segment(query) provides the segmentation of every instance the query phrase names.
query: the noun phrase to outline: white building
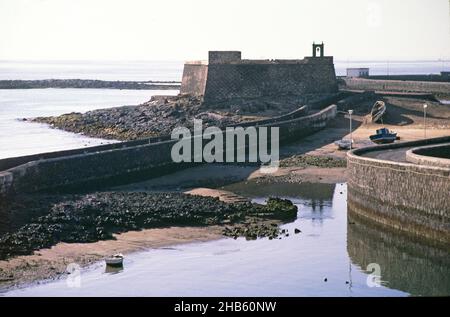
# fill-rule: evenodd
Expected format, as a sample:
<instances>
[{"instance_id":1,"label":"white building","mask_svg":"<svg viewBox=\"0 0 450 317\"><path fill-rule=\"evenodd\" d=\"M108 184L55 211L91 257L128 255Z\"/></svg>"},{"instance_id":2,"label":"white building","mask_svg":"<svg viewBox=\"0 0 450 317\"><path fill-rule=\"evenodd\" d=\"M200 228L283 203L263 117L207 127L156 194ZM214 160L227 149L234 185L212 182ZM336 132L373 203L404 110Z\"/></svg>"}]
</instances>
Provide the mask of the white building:
<instances>
[{"instance_id":1,"label":"white building","mask_svg":"<svg viewBox=\"0 0 450 317\"><path fill-rule=\"evenodd\" d=\"M346 71L346 76L349 77L368 77L369 75L369 68L347 68Z\"/></svg>"}]
</instances>

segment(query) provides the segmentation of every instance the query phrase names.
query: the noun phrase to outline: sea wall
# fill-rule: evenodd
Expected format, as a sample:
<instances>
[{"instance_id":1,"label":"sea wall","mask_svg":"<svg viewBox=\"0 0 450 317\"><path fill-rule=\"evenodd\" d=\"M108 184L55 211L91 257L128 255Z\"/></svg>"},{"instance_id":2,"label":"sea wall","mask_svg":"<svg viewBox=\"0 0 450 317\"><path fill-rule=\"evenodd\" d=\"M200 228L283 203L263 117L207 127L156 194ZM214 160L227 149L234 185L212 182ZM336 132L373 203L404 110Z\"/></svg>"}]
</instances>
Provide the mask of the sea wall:
<instances>
[{"instance_id":1,"label":"sea wall","mask_svg":"<svg viewBox=\"0 0 450 317\"><path fill-rule=\"evenodd\" d=\"M388 91L410 92L431 93L450 94L450 82L441 82L419 81L388 80L375 79L353 78L342 77L341 79L345 84L345 89L365 90Z\"/></svg>"},{"instance_id":2,"label":"sea wall","mask_svg":"<svg viewBox=\"0 0 450 317\"><path fill-rule=\"evenodd\" d=\"M439 167L450 168L450 143L446 144L443 144L427 146L419 147L411 149L406 152L406 160L409 162L422 165L435 166Z\"/></svg>"},{"instance_id":3,"label":"sea wall","mask_svg":"<svg viewBox=\"0 0 450 317\"><path fill-rule=\"evenodd\" d=\"M0 160L0 166L8 168L0 173L0 193L3 197L12 196L17 193L28 193L42 191L62 191L66 190L102 186L123 183L159 175L190 166L190 163L173 163L171 156L171 148L176 141L166 137L141 140L108 145L87 149L64 151ZM253 122L254 126L280 127L280 140L286 142L312 133L326 126L327 122L336 116L336 105L331 105L322 110L311 115L286 120Z\"/></svg>"},{"instance_id":4,"label":"sea wall","mask_svg":"<svg viewBox=\"0 0 450 317\"><path fill-rule=\"evenodd\" d=\"M450 142L450 137L438 138L368 147L350 151L347 156L348 178L348 201L349 207L360 216L398 231L404 232L412 236L426 239L446 244L450 243L450 199L448 199L450 191L450 167L441 167L383 160L363 156L372 151L387 150L397 148L405 148L405 153L408 148Z\"/></svg>"}]
</instances>

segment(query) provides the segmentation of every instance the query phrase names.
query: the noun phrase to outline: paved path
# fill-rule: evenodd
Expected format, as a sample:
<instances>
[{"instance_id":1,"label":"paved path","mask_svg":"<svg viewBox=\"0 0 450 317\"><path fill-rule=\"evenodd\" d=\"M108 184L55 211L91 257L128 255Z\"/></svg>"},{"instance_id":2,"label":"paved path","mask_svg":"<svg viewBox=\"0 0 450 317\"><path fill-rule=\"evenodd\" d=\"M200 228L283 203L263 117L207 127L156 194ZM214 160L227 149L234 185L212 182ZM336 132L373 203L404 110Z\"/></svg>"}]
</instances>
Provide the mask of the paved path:
<instances>
[{"instance_id":1,"label":"paved path","mask_svg":"<svg viewBox=\"0 0 450 317\"><path fill-rule=\"evenodd\" d=\"M388 149L373 151L362 154L362 156L373 158L399 162L407 162L406 159L406 152L410 149L414 148L416 146L408 146L410 147L405 147L393 149Z\"/></svg>"}]
</instances>

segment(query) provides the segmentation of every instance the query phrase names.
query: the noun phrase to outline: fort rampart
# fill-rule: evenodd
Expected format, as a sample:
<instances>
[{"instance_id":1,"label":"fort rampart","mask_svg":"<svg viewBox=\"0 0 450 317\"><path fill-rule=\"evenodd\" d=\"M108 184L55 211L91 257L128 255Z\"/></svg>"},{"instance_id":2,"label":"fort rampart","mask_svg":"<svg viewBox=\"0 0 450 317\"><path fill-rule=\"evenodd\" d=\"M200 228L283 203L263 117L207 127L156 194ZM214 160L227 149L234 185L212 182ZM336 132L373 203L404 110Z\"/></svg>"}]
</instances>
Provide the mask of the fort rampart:
<instances>
[{"instance_id":1,"label":"fort rampart","mask_svg":"<svg viewBox=\"0 0 450 317\"><path fill-rule=\"evenodd\" d=\"M219 102L235 98L257 98L267 96L319 94L336 93L338 88L332 56L318 56L295 60L255 60L241 59L241 53L234 51L210 51L208 61L201 61L187 62L184 67L181 89L180 93L201 96L205 102Z\"/></svg>"}]
</instances>

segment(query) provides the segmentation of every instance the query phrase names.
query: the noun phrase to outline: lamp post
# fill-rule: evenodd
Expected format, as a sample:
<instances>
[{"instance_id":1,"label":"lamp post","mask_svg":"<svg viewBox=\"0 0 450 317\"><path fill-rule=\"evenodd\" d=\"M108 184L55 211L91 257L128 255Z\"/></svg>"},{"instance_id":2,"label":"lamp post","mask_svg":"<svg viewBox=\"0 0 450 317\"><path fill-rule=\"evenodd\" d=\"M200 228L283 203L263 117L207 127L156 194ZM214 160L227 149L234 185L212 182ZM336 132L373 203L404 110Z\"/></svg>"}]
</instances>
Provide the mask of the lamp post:
<instances>
[{"instance_id":1,"label":"lamp post","mask_svg":"<svg viewBox=\"0 0 450 317\"><path fill-rule=\"evenodd\" d=\"M428 106L429 105L425 104L423 105L424 113L424 138L426 138L426 110Z\"/></svg>"},{"instance_id":2,"label":"lamp post","mask_svg":"<svg viewBox=\"0 0 450 317\"><path fill-rule=\"evenodd\" d=\"M353 110L348 110L350 122L349 121L350 129L349 127L350 131L350 149L352 149L352 145L353 141L352 136L352 116Z\"/></svg>"}]
</instances>

